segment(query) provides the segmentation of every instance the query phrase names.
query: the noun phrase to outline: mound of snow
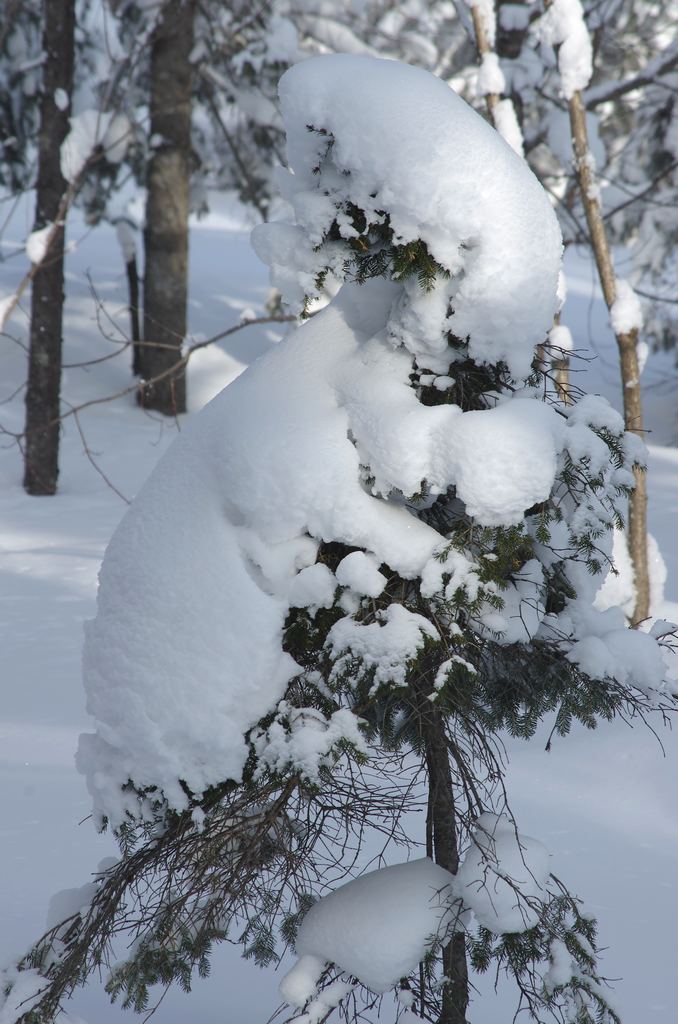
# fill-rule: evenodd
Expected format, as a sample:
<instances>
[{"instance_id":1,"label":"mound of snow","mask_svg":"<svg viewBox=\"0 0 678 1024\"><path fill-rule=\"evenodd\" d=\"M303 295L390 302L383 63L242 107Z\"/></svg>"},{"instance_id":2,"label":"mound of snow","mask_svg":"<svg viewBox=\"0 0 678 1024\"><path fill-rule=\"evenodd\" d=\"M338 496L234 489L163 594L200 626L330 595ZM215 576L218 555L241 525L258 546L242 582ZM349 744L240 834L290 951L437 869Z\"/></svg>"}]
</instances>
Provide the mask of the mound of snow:
<instances>
[{"instance_id":1,"label":"mound of snow","mask_svg":"<svg viewBox=\"0 0 678 1024\"><path fill-rule=\"evenodd\" d=\"M539 919L539 906L549 874L549 853L539 841L517 833L514 825L504 816L495 815L488 812L480 817L470 846L455 878L455 892L473 912L478 922L494 933L522 932L534 926Z\"/></svg>"},{"instance_id":2,"label":"mound of snow","mask_svg":"<svg viewBox=\"0 0 678 1024\"><path fill-rule=\"evenodd\" d=\"M280 984L281 997L293 1005L302 1006L312 995L325 962L332 963L377 993L384 992L413 970L438 938L443 938L453 920L450 896L455 877L426 857L417 860L376 870L351 881L330 893L315 904L304 918L297 937L296 950L300 959Z\"/></svg>"}]
</instances>

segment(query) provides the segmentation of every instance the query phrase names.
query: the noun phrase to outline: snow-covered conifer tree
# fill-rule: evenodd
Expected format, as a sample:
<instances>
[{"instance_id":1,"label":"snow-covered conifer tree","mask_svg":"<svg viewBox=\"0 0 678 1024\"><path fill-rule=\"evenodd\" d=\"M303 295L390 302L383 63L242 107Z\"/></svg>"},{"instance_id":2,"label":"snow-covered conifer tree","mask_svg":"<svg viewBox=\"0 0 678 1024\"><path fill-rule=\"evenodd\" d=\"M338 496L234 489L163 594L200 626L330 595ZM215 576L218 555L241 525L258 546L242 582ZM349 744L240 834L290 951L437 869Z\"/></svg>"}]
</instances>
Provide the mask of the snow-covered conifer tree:
<instances>
[{"instance_id":1,"label":"snow-covered conifer tree","mask_svg":"<svg viewBox=\"0 0 678 1024\"><path fill-rule=\"evenodd\" d=\"M299 959L280 986L296 1020L311 1024L341 1007L349 1020L390 991L412 1018L454 1024L466 1022L470 973L497 968L516 980L519 1005L534 1020L615 1021L598 974L594 925L554 873L544 845L520 833L505 790L500 729L529 740L543 719L562 738L575 720L587 725L661 704L662 652L654 636L627 630L621 610L595 611L592 602L609 560L611 536L639 449L616 413L598 397L562 406L556 388L535 369L534 352L553 322L561 249L560 233L548 199L522 159L441 80L407 65L361 56L327 56L305 60L284 75L280 88L291 172L282 184L292 219L256 228L253 241L288 300L304 311L330 276L338 294L190 420L138 496L112 539L102 569L97 618L86 627L85 681L96 732L82 737L78 761L91 789L97 821L115 830L123 857L70 899L72 913L49 930L5 981L10 1012L16 984L28 1009L48 1021L74 986L111 957L110 938L123 930L134 940L127 959L112 966L110 993L142 1010L154 982L190 984L192 969L205 972L213 942L234 936L263 964L276 957L280 940L295 945ZM362 865L370 835L386 835L389 865L326 893L327 878L350 877ZM426 825L415 835L407 810L423 802ZM414 857L405 863L397 842L409 844Z\"/></svg>"}]
</instances>

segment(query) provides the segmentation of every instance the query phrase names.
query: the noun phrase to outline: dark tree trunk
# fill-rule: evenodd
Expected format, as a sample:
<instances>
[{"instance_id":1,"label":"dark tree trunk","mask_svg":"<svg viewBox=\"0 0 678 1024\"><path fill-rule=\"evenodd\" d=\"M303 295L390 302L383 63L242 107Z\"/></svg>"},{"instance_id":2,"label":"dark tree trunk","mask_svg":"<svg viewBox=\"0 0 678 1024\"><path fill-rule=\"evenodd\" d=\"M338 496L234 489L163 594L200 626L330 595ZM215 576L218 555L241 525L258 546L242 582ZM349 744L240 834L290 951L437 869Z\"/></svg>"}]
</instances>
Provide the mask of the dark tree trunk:
<instances>
[{"instance_id":1,"label":"dark tree trunk","mask_svg":"<svg viewBox=\"0 0 678 1024\"><path fill-rule=\"evenodd\" d=\"M140 344L139 301L139 282L136 255L125 263L128 286L131 336L133 356L132 369L133 374L139 376L142 372L142 350Z\"/></svg>"},{"instance_id":2,"label":"dark tree trunk","mask_svg":"<svg viewBox=\"0 0 678 1024\"><path fill-rule=\"evenodd\" d=\"M448 748L444 722L440 712L429 704L430 711L423 713L424 740L429 790L427 832L430 837L434 861L453 874L457 873L459 865L459 850L457 836L457 823ZM443 971L447 982L443 990L442 1008L438 1024L466 1024L466 1012L469 996L464 933L456 932L442 951Z\"/></svg>"},{"instance_id":3,"label":"dark tree trunk","mask_svg":"<svg viewBox=\"0 0 678 1024\"><path fill-rule=\"evenodd\" d=\"M167 0L152 39L151 58L150 131L157 142L148 166L146 224L144 235L145 257L144 296L144 336L142 376L148 381L162 374L162 379L143 388L143 405L169 415L186 411L185 367L172 368L181 358L180 350L186 331L191 104L192 69L188 59L193 46L193 28L196 0Z\"/></svg>"},{"instance_id":4,"label":"dark tree trunk","mask_svg":"<svg viewBox=\"0 0 678 1024\"><path fill-rule=\"evenodd\" d=\"M44 260L35 273L32 285L30 341L26 410L24 461L24 488L31 495L50 495L56 492L58 469L61 358L62 340L64 228L63 222L56 228ZM57 220L59 208L67 187L60 168L60 147L68 132L73 77L75 9L74 0L44 0L43 48L46 55L44 66L38 145L38 174L36 190L36 214L34 228L39 229ZM62 90L70 101L63 111L55 102L56 89Z\"/></svg>"}]
</instances>

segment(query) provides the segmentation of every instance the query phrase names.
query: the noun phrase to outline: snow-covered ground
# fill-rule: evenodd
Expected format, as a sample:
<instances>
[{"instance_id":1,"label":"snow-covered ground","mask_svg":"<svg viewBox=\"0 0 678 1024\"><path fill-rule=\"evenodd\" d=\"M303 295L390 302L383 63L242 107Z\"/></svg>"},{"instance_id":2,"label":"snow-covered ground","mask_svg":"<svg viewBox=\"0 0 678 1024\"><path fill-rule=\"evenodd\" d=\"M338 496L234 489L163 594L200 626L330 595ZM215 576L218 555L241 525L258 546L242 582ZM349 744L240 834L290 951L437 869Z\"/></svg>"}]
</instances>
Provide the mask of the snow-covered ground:
<instances>
[{"instance_id":1,"label":"snow-covered ground","mask_svg":"<svg viewBox=\"0 0 678 1024\"><path fill-rule=\"evenodd\" d=\"M103 549L127 505L88 459L74 418L64 422L59 495L53 498L28 498L22 490L20 453L9 437L0 438L0 652L2 667L0 715L0 964L21 950L42 930L50 896L57 890L82 884L101 858L114 851L110 837L97 835L88 820L89 798L72 762L78 734L88 724L80 679L82 622L93 614L97 573ZM632 731L619 722L590 733L580 729L545 753L545 735L528 744L510 743L509 787L521 830L542 840L554 855L554 870L578 892L599 919L607 974L617 980L612 999L627 1024L675 1024L674 924L678 910L675 868L678 857L678 746L673 732L660 730L662 745L641 725ZM227 209L192 227L190 330L197 341L236 323L243 308L262 313L267 291L266 270L250 250L247 229ZM106 315L98 317L93 290L124 330L125 272L113 230L104 226L90 232L75 220L69 236L80 241L69 259L64 363L93 359L115 349ZM670 358L652 356L644 373L647 418L650 429L650 525L668 568L665 607L655 612L678 620L678 462L677 373ZM116 401L93 405L79 415L80 424L95 463L119 493L131 499L181 425L140 411L129 394ZM155 1016L160 1024L265 1021L278 1003L277 977L240 960L232 949L217 954L210 980L197 983L191 997L170 992ZM577 377L577 384L620 403L616 355L603 304L592 289L592 269L586 257L573 252L567 259L569 294L564 317L579 348L596 357ZM192 409L199 407L279 337L272 327L249 327L195 357L188 374ZM0 347L0 427L20 432L23 418L23 394L9 398L25 378L26 315L15 313ZM106 363L64 371L63 399L75 405L124 390L130 384L130 354L126 352ZM27 265L16 243L27 233L29 213L17 211L0 249L0 299L12 289ZM75 1010L92 1024L128 1018L94 985L75 1000ZM511 1016L505 995L486 991L469 1014L476 1024L504 1024Z\"/></svg>"}]
</instances>

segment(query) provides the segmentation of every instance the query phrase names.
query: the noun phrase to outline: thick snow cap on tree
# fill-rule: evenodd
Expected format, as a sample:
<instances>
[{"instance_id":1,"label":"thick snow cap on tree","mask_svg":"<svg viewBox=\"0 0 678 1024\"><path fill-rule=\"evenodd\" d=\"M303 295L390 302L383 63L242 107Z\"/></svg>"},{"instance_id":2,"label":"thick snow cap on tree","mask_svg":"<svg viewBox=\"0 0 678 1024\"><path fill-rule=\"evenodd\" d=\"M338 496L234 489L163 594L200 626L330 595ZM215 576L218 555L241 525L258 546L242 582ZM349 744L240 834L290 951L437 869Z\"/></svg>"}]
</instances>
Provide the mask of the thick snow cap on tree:
<instances>
[{"instance_id":1,"label":"thick snow cap on tree","mask_svg":"<svg viewBox=\"0 0 678 1024\"><path fill-rule=\"evenodd\" d=\"M109 545L101 572L97 616L86 628L84 679L96 731L82 737L78 760L93 795L96 814L119 826L128 815L153 817L152 807L138 798L145 791L177 811L225 780L240 780L251 748L262 768L284 769L286 765L314 780L342 739L361 745L356 716L344 708L325 721L313 709L289 708L285 688L301 670L285 648L285 624L291 608L336 608L345 612L326 639L335 666L356 651L384 685L400 685L403 664L416 657L424 642L436 642L435 627L395 602L369 626L352 617L362 595L379 595L390 574L419 582L423 599L435 599L460 586L477 593L477 569L418 513L423 491L429 501L453 488L457 499L480 526L505 527L521 523L527 510L549 499L563 459L588 460L593 473L609 473L609 449L592 429L598 424L621 434L622 422L594 400L557 412L530 389L494 396L490 408L465 412L455 404L424 405L412 383L413 363L434 358L436 337L446 344L445 370L453 353L442 333L448 300L478 334L479 358L505 359L526 368L555 302L559 242L551 210L525 166L477 116L438 80L399 64L359 58L356 65L331 57L309 61L285 76L293 149L317 144L304 125L321 112L337 138L351 123L337 73L357 104L352 71L362 76L361 103L354 108L357 136L341 149L361 164L353 175L363 201L378 193L410 239L424 235L439 259L460 260L436 328L439 294L425 292L417 283L375 279L343 285L330 305L298 328L188 421L135 500ZM615 638L622 626L609 611L601 625L572 608L546 616L541 566L529 561L505 594L501 620L489 606L478 611L478 630L501 634L508 643L526 643L540 629L578 637L570 660L612 674L627 655ZM334 572L317 557L322 542L340 542L351 551ZM492 238L506 258L505 272L491 279ZM599 522L595 509L583 510L571 533ZM496 155L486 198L475 187ZM448 174L457 126L456 146L467 154ZM360 132L379 128L379 110L388 122L376 141ZM406 164L396 165L413 134L417 141ZM305 83L310 111L304 116L301 83ZM403 326L406 321L426 330L421 337ZM431 111L450 120L442 132ZM427 146L418 121L430 124ZM281 226L270 225L274 249ZM596 629L594 659L587 639ZM301 210L312 190L301 188ZM571 542L563 522L562 549ZM446 175L444 189L431 173ZM262 718L276 716L263 730Z\"/></svg>"},{"instance_id":2,"label":"thick snow cap on tree","mask_svg":"<svg viewBox=\"0 0 678 1024\"><path fill-rule=\"evenodd\" d=\"M89 711L97 721L97 733L82 736L78 763L87 776L97 812L120 824L128 812L140 814L135 795L121 789L130 778L139 788L156 787L176 810L188 805L181 779L196 794L227 779L240 779L247 752L244 734L277 705L298 668L282 647L284 621L290 606L321 606L340 584L330 572L303 574L315 561L320 540L336 540L372 553L377 561L410 578L420 574L442 537L409 513L402 503L381 500L363 487L358 450L350 438L352 423L376 462L381 451L403 464L403 479L421 480L444 441L438 412L421 406L409 384L409 361L373 337L382 329L396 287L376 280L361 288L347 285L330 307L296 331L187 422L142 489L111 540L101 570L96 619L85 626L84 675ZM383 388L394 403L368 425L369 399ZM399 420L406 411L417 442L413 445ZM345 585L359 585L354 573L341 574Z\"/></svg>"},{"instance_id":3,"label":"thick snow cap on tree","mask_svg":"<svg viewBox=\"0 0 678 1024\"><path fill-rule=\"evenodd\" d=\"M97 811L116 823L141 812L134 794L121 789L131 778L138 788L155 787L176 810L188 806L182 781L197 795L227 779L239 779L248 753L244 734L279 703L298 666L283 649L283 627L290 607L321 607L331 603L333 592L377 589L376 565L384 565L406 578L429 575L441 566L435 556L445 538L411 513L401 494L415 492L425 479L435 494L454 484L480 523L516 523L525 509L548 496L568 431L553 409L520 394L489 410L462 413L456 405L423 406L410 384L411 356L387 342L383 327L398 286L377 279L362 286L345 285L330 306L295 331L188 421L133 503L110 542L100 576L97 618L86 626L84 673L89 712L96 718L98 732L81 737L79 765L87 775ZM359 636L378 673L391 678L393 648L414 657L423 633L411 626L411 614L395 605L385 626L390 638ZM365 566L340 566L337 579L326 566L314 566L320 541L338 541L370 554ZM323 756L318 737L294 737L307 772L309 749ZM280 745L262 743L280 767ZM372 494L365 486L365 464L376 480Z\"/></svg>"},{"instance_id":4,"label":"thick snow cap on tree","mask_svg":"<svg viewBox=\"0 0 678 1024\"><path fill-rule=\"evenodd\" d=\"M545 340L556 308L555 295L561 255L561 233L545 192L527 166L503 139L445 83L428 72L394 61L350 55L331 55L306 60L284 73L279 89L287 136L287 151L292 174L282 186L295 211L296 226L276 224L258 227L252 238L259 254L274 267L274 278L291 300L300 300L296 271L302 273L309 292L325 253L314 251L344 203L350 202L367 213L388 213L395 240L401 244L421 239L437 262L451 275L449 280L438 280L431 292L419 294L416 278L391 311L389 328L418 358L419 365L444 373L449 365L448 331L468 342L473 359L495 363L503 359L516 379L528 376L535 346ZM317 174L330 141L334 175ZM338 220L344 238L356 235L353 227Z\"/></svg>"}]
</instances>

